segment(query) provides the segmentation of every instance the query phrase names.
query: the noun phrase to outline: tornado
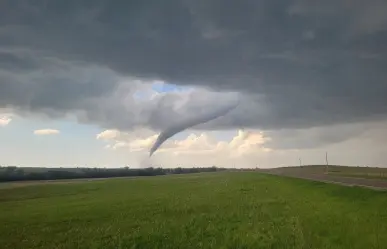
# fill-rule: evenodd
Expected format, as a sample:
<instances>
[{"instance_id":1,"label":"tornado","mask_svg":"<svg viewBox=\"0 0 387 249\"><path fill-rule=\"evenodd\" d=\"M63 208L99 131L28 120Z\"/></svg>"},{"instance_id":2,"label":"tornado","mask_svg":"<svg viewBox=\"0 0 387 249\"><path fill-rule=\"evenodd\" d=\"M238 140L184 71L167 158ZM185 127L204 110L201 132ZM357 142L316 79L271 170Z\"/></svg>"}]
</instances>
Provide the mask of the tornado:
<instances>
[{"instance_id":1,"label":"tornado","mask_svg":"<svg viewBox=\"0 0 387 249\"><path fill-rule=\"evenodd\" d=\"M239 103L239 98L237 102L230 105L225 106L216 110L212 110L211 112L205 113L199 116L193 117L182 121L171 126L165 130L160 133L152 147L151 147L149 156L150 158L164 142L174 135L189 128L199 124L205 123L212 120L225 115L232 110L237 107Z\"/></svg>"}]
</instances>

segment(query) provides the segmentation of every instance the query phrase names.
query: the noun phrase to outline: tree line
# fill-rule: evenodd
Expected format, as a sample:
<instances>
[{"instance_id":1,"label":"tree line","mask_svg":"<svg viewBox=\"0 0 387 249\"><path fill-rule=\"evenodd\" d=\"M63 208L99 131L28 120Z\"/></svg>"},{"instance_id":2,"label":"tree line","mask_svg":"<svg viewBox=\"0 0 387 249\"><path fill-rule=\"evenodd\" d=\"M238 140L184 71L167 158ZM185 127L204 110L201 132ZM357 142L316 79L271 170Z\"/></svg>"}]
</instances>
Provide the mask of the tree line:
<instances>
[{"instance_id":1,"label":"tree line","mask_svg":"<svg viewBox=\"0 0 387 249\"><path fill-rule=\"evenodd\" d=\"M151 167L142 169L125 167L112 169L102 168L47 168L35 170L32 168L22 168L14 166L9 166L5 167L0 167L0 182L16 181L39 180L51 180L68 179L91 178L127 177L133 176L151 176L173 174L182 174L206 172L213 172L226 170L225 168L211 167L183 168L180 167L176 168L160 168L162 167L155 168Z\"/></svg>"}]
</instances>

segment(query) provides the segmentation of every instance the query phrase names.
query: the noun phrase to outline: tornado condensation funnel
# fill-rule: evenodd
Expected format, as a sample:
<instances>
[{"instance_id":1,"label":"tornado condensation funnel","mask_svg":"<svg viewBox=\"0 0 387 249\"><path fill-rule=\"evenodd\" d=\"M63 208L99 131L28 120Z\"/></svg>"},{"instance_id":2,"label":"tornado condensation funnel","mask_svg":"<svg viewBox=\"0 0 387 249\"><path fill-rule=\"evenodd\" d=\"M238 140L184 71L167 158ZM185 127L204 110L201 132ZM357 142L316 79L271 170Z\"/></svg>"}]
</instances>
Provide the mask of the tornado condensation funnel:
<instances>
[{"instance_id":1,"label":"tornado condensation funnel","mask_svg":"<svg viewBox=\"0 0 387 249\"><path fill-rule=\"evenodd\" d=\"M190 118L182 121L172 126L161 132L157 139L150 150L149 158L150 157L151 157L164 142L174 135L193 126L204 123L217 118L226 114L233 109L239 104L239 98L236 102L231 105L228 105L213 111L203 114L199 116Z\"/></svg>"}]
</instances>

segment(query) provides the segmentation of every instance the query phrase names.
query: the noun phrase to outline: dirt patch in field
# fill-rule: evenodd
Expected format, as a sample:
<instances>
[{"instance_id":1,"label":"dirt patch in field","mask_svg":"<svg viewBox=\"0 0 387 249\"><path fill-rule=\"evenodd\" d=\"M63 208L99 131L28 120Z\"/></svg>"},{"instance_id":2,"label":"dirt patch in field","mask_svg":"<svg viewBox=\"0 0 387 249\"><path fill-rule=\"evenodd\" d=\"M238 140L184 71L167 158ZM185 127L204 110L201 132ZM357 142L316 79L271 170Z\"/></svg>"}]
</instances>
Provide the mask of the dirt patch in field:
<instances>
[{"instance_id":1,"label":"dirt patch in field","mask_svg":"<svg viewBox=\"0 0 387 249\"><path fill-rule=\"evenodd\" d=\"M145 178L150 176L123 176L121 177L117 177L95 178L86 178L76 179L54 180L46 180L24 181L4 182L0 182L0 189L11 188L21 187L34 185L47 184L68 184L85 182L94 181L99 181L113 179L132 179ZM191 173L189 177L193 178L198 177L200 177L197 175L202 173ZM154 177L165 177L169 176L168 174L166 175L161 175L151 176ZM186 178L188 174L182 174L181 178L182 177ZM178 178L178 175L176 173L175 178Z\"/></svg>"},{"instance_id":2,"label":"dirt patch in field","mask_svg":"<svg viewBox=\"0 0 387 249\"><path fill-rule=\"evenodd\" d=\"M12 188L28 186L34 185L49 184L68 184L85 182L102 180L113 179L111 178L83 178L81 179L76 179L56 180L47 180L27 181L22 181L8 182L0 183L0 189L8 188Z\"/></svg>"}]
</instances>

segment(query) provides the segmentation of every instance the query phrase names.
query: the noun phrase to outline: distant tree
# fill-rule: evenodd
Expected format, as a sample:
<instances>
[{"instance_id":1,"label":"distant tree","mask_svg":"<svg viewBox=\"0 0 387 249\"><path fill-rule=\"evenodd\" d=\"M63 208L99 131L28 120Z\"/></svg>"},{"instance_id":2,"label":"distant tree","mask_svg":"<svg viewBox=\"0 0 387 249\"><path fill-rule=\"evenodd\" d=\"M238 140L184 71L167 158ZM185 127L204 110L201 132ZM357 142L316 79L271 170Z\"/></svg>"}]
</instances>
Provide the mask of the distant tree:
<instances>
[{"instance_id":1,"label":"distant tree","mask_svg":"<svg viewBox=\"0 0 387 249\"><path fill-rule=\"evenodd\" d=\"M179 174L183 173L183 171L181 167L176 168L173 172L175 174Z\"/></svg>"},{"instance_id":2,"label":"distant tree","mask_svg":"<svg viewBox=\"0 0 387 249\"><path fill-rule=\"evenodd\" d=\"M20 168L17 168L19 169L15 169L17 170L15 171L17 175L22 175L20 176L24 175L24 170Z\"/></svg>"},{"instance_id":3,"label":"distant tree","mask_svg":"<svg viewBox=\"0 0 387 249\"><path fill-rule=\"evenodd\" d=\"M101 178L129 176L150 176L170 174L181 174L205 172L211 172L225 170L224 168L210 167L196 168L184 168L180 167L173 169L168 168L164 169L160 167L155 168L151 167L143 169L131 169L128 167L112 169L102 168L79 168L78 170L75 168L53 168L44 170L44 168L41 170L31 172L23 170L23 168L18 168L14 166L4 167L0 172L0 182L9 181L34 180L46 180L65 179L88 178Z\"/></svg>"}]
</instances>

